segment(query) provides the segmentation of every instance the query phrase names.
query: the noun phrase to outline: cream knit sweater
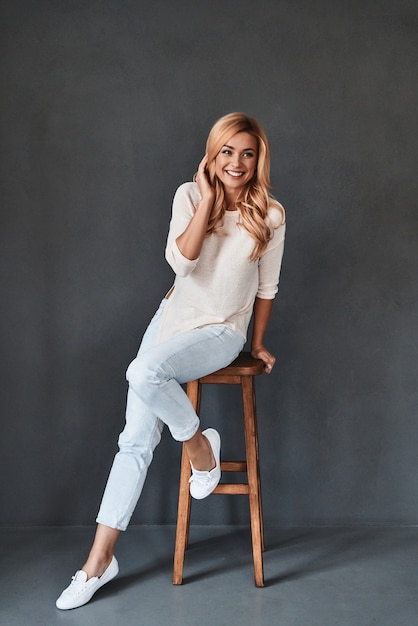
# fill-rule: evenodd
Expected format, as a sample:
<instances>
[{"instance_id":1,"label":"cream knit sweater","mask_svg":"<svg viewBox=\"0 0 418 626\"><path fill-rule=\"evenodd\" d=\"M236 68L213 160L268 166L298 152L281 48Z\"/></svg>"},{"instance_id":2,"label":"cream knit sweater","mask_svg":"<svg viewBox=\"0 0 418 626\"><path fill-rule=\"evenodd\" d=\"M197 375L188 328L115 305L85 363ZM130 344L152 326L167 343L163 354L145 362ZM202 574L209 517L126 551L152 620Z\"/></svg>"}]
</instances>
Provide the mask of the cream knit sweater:
<instances>
[{"instance_id":1,"label":"cream knit sweater","mask_svg":"<svg viewBox=\"0 0 418 626\"><path fill-rule=\"evenodd\" d=\"M255 298L273 299L278 290L278 284L284 247L285 229L283 207L277 203L270 207L268 215L269 224L274 228L274 234L263 255L258 261L250 261L249 257L254 246L254 241L240 224L240 211L226 211L221 234L213 234L205 238L199 259L190 260L182 255L176 243L176 239L184 230L192 217L201 198L197 184L193 182L181 184L176 193L173 202L172 214L165 254L168 262L176 274L174 289L165 306L160 323L159 340L163 341L185 331L210 324L224 324L237 331L245 338L252 313Z\"/></svg>"}]
</instances>

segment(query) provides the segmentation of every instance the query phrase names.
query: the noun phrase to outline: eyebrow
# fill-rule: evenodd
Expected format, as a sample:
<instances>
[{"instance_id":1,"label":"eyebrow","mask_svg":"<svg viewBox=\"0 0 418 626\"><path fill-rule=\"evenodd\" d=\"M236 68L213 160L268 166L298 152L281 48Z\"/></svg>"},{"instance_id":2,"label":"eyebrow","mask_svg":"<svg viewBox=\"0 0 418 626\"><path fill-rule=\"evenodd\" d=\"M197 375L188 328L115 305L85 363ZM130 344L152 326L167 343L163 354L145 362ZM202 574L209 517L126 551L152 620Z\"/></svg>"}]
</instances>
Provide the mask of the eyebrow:
<instances>
[{"instance_id":1,"label":"eyebrow","mask_svg":"<svg viewBox=\"0 0 418 626\"><path fill-rule=\"evenodd\" d=\"M242 150L242 152L249 151L255 152L255 149L250 147ZM224 144L223 148L228 148L234 150L236 149L232 146L225 144Z\"/></svg>"}]
</instances>

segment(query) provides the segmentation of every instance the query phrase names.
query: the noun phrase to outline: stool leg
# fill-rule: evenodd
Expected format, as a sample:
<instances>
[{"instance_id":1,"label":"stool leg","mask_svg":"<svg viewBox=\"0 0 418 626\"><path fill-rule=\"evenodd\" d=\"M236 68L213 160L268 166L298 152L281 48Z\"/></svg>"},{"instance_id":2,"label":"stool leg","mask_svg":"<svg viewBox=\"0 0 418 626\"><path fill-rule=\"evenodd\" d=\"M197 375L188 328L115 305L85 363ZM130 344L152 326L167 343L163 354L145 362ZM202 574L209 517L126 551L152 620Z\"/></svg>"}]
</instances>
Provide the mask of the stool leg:
<instances>
[{"instance_id":1,"label":"stool leg","mask_svg":"<svg viewBox=\"0 0 418 626\"><path fill-rule=\"evenodd\" d=\"M255 429L254 428L255 436L255 441L257 460L257 477L258 485L257 489L259 498L260 521L261 527L260 526L261 539L261 546L263 553L265 549L264 536L263 512L262 501L261 483L260 472L259 448L258 439L258 428L257 415L255 401L255 393L254 395L254 406L253 410Z\"/></svg>"},{"instance_id":2,"label":"stool leg","mask_svg":"<svg viewBox=\"0 0 418 626\"><path fill-rule=\"evenodd\" d=\"M188 455L184 443L182 449L182 454L180 476L178 507L174 560L173 575L172 581L174 585L182 585L184 559L185 553L188 543L191 507L191 499L189 487L189 480L191 473L191 469ZM198 380L187 383L187 395L197 413L200 411L200 406L201 386Z\"/></svg>"},{"instance_id":3,"label":"stool leg","mask_svg":"<svg viewBox=\"0 0 418 626\"><path fill-rule=\"evenodd\" d=\"M255 389L254 378L251 376L242 376L242 391L244 414L244 421L246 448L248 482L249 488L249 497L252 541L255 585L258 587L264 587L263 562L263 523L262 519L260 482L256 424L255 403Z\"/></svg>"},{"instance_id":4,"label":"stool leg","mask_svg":"<svg viewBox=\"0 0 418 626\"><path fill-rule=\"evenodd\" d=\"M178 508L174 558L173 577L172 582L176 585L182 585L183 569L185 552L187 548L188 540L188 535L190 519L191 501L189 487L190 465L187 453L183 443L180 477Z\"/></svg>"}]
</instances>

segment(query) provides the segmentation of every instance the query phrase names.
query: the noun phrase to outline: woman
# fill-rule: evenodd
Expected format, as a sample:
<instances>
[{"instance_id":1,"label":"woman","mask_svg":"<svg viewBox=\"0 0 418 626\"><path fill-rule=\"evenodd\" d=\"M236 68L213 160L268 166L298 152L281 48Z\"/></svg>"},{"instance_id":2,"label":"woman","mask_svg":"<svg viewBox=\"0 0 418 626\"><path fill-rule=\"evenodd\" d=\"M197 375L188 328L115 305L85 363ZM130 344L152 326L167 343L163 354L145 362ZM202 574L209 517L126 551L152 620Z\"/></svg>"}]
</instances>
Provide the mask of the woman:
<instances>
[{"instance_id":1,"label":"woman","mask_svg":"<svg viewBox=\"0 0 418 626\"><path fill-rule=\"evenodd\" d=\"M264 346L264 337L278 283L284 243L285 221L283 208L269 193L269 148L265 133L256 121L241 113L231 113L217 121L209 134L205 155L192 182L181 185L175 194L165 256L176 275L174 284L162 302L144 336L137 356L127 369L128 391L125 427L119 438L119 451L114 460L98 515L96 535L87 561L58 599L55 605L61 609L76 608L88 602L98 589L117 575L118 567L114 550L119 533L127 528L142 489L147 471L164 425L168 426L174 439L186 444L192 468L190 491L194 498L203 499L214 490L220 479L220 436L213 428L201 431L198 418L181 386L185 382L201 377L228 365L243 348L250 319L254 313L251 353L263 361L265 372L270 373L276 359Z\"/></svg>"}]
</instances>

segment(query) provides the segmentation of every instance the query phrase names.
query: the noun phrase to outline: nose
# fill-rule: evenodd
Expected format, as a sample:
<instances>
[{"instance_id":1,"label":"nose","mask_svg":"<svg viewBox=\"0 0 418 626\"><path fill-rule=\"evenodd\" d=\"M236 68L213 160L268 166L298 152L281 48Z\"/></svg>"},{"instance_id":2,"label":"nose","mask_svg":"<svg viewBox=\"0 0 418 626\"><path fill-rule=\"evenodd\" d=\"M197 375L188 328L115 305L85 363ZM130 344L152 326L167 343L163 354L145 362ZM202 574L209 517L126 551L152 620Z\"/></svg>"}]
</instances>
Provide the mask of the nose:
<instances>
[{"instance_id":1,"label":"nose","mask_svg":"<svg viewBox=\"0 0 418 626\"><path fill-rule=\"evenodd\" d=\"M241 158L239 154L240 153L234 153L232 156L232 165L235 167L239 167L241 164Z\"/></svg>"}]
</instances>

